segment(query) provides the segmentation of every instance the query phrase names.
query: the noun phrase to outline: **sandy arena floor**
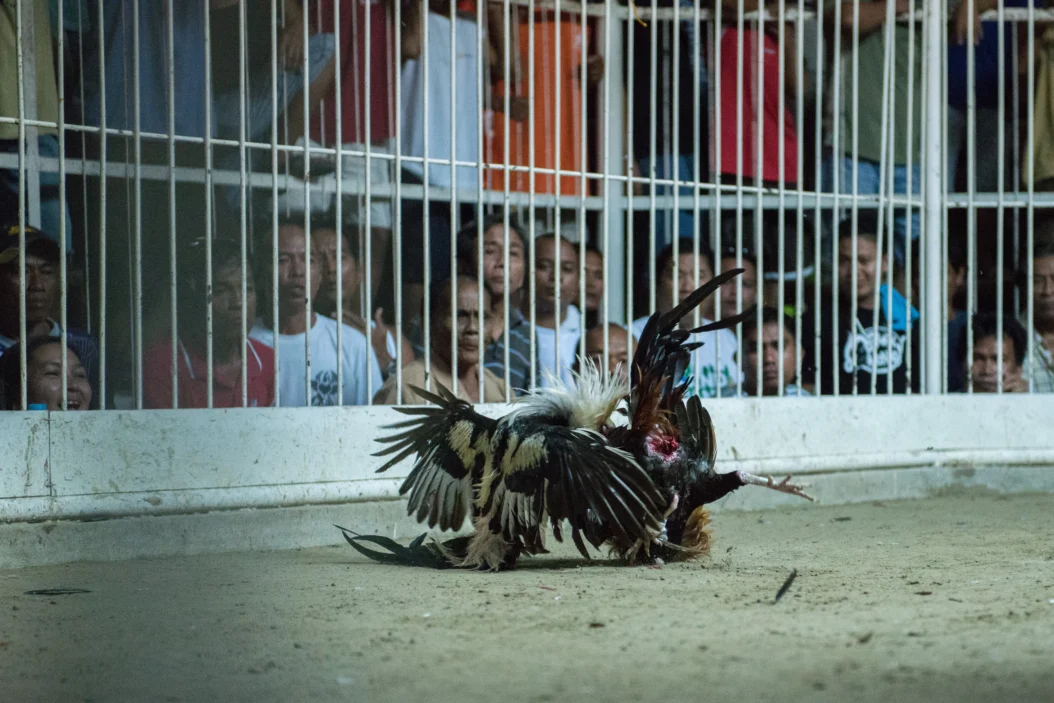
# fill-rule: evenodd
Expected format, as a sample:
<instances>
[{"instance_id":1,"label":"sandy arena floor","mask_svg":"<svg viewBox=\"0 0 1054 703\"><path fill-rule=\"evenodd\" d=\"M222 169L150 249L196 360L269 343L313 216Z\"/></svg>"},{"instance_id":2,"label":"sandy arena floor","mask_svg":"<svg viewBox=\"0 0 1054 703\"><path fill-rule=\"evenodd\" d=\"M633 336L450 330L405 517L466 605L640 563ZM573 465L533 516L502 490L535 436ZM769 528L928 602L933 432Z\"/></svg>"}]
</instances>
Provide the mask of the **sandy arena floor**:
<instances>
[{"instance_id":1,"label":"sandy arena floor","mask_svg":"<svg viewBox=\"0 0 1054 703\"><path fill-rule=\"evenodd\" d=\"M618 567L601 560L585 565L564 547L550 557L525 560L518 572L487 574L390 567L366 561L346 546L312 550L82 564L0 571L0 680L6 701L288 701L311 700L416 701L593 701L932 700L951 701L1054 700L1054 496L1002 497L971 492L924 501L720 514L715 521L717 545L712 561L657 569ZM91 592L56 596L25 595L26 590L80 588ZM792 568L800 573L786 595L775 605L772 599Z\"/></svg>"}]
</instances>

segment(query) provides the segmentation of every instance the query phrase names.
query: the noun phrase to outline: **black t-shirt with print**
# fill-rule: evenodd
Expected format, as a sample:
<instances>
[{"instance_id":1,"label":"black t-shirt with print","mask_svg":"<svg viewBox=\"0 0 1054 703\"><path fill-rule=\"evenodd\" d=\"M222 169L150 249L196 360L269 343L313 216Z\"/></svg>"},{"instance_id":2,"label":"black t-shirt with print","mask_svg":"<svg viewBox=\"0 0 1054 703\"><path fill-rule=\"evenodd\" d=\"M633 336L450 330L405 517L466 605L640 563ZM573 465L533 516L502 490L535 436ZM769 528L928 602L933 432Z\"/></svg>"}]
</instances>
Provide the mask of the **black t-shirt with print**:
<instances>
[{"instance_id":1,"label":"black t-shirt with print","mask_svg":"<svg viewBox=\"0 0 1054 703\"><path fill-rule=\"evenodd\" d=\"M907 330L889 329L885 315L879 314L876 326L874 310L858 309L855 321L850 317L849 300L842 300L839 306L839 322L836 339L831 305L825 306L822 316L824 326L821 338L821 390L824 395L834 394L834 363L837 362L838 395L852 395L855 380L857 394L871 394L872 374L876 381L875 393L882 395L887 394L890 376L892 380L892 392L896 394L906 393L910 385L912 392L918 392L921 374L919 329L917 324L912 325L910 350L907 344ZM908 375L909 358L911 369L910 381ZM837 359L833 354L837 348Z\"/></svg>"}]
</instances>

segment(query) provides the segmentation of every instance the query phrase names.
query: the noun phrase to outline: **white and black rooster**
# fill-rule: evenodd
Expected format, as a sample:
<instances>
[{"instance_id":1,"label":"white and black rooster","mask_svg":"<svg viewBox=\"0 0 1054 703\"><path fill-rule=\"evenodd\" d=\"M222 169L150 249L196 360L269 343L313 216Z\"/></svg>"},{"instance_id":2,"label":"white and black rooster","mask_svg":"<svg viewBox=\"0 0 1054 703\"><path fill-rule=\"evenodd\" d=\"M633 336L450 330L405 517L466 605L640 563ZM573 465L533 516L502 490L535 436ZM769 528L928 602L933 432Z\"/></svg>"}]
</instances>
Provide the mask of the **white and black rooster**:
<instances>
[{"instance_id":1,"label":"white and black rooster","mask_svg":"<svg viewBox=\"0 0 1054 703\"><path fill-rule=\"evenodd\" d=\"M427 544L423 535L406 547L386 537L361 535L340 527L346 540L359 552L378 561L439 567L469 567L492 570L513 568L519 555L543 553L546 522L560 542L567 522L574 545L589 559L586 541L595 548L607 545L613 553L630 564L685 559L710 554L710 515L704 506L747 484L759 485L810 499L801 486L739 471L721 474L715 471L716 441L711 418L697 396L684 400L691 378L681 379L692 351L702 344L688 341L693 334L729 328L754 315L753 310L690 330L676 330L678 322L742 269L722 273L689 295L672 311L652 315L642 333L632 361L630 386L584 359L573 389L559 384L534 391L516 401L517 408L499 420L483 416L438 383L438 394L413 389L435 405L395 408L413 419L388 426L402 431L377 441L390 445L374 456L394 455L377 471L382 472L414 454L417 460L399 492L409 496L408 513L431 528L458 530L471 515L474 529L471 535ZM366 542L386 548L387 553L366 546Z\"/></svg>"}]
</instances>

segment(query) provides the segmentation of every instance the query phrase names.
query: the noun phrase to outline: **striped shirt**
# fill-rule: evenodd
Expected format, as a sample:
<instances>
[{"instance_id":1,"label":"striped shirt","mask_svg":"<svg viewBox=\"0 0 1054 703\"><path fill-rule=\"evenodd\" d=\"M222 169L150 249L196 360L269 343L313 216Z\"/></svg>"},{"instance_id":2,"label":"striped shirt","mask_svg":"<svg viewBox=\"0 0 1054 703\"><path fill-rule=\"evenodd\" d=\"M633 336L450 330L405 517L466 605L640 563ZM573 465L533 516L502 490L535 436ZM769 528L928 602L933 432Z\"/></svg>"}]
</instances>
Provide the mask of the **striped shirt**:
<instances>
[{"instance_id":1,"label":"striped shirt","mask_svg":"<svg viewBox=\"0 0 1054 703\"><path fill-rule=\"evenodd\" d=\"M1032 379L1032 392L1039 393L1054 393L1054 354L1047 347L1042 336L1034 327L1029 325L1027 314L1023 314L1019 319L1021 324L1032 331L1033 339L1033 352L1030 359L1026 356L1022 371L1026 381Z\"/></svg>"},{"instance_id":2,"label":"striped shirt","mask_svg":"<svg viewBox=\"0 0 1054 703\"><path fill-rule=\"evenodd\" d=\"M508 324L509 378L510 389L513 396L523 395L528 389L530 382L530 324L519 308L510 307ZM505 380L505 332L501 336L487 345L484 356L485 367L501 379Z\"/></svg>"}]
</instances>

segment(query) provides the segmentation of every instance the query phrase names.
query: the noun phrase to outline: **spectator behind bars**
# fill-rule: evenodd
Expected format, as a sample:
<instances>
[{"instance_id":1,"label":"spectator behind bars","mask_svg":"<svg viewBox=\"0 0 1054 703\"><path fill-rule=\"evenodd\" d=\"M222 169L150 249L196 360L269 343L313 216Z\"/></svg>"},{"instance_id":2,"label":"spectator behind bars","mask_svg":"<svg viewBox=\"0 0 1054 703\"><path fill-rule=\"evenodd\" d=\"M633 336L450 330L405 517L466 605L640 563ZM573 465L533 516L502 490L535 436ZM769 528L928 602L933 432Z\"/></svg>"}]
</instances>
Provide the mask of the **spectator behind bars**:
<instances>
[{"instance_id":1,"label":"spectator behind bars","mask_svg":"<svg viewBox=\"0 0 1054 703\"><path fill-rule=\"evenodd\" d=\"M973 346L972 357L968 367L966 356L968 331L964 326L957 341L960 354L960 368L969 370L969 375L961 380L959 385L965 393L972 381L972 391L979 393L998 393L1001 375L1002 392L1028 392L1028 384L1022 373L1022 365L1026 354L1027 334L1021 324L1009 317L1003 319L1002 340L1000 344L997 315L990 313L980 313L973 317ZM1000 345L1002 348L1002 370L999 365Z\"/></svg>"},{"instance_id":2,"label":"spectator behind bars","mask_svg":"<svg viewBox=\"0 0 1054 703\"><path fill-rule=\"evenodd\" d=\"M26 406L22 406L20 369L21 365L20 344L14 344L0 359L0 408L7 410L24 410L35 404L45 405L48 411L69 410L87 410L91 406L93 394L86 370L72 345L68 345L66 361L67 401L64 408L62 401L62 351L61 338L50 336L33 338L26 347L27 367Z\"/></svg>"},{"instance_id":3,"label":"spectator behind bars","mask_svg":"<svg viewBox=\"0 0 1054 703\"><path fill-rule=\"evenodd\" d=\"M404 367L402 374L404 404L424 404L425 400L408 386L412 385L436 393L437 382L459 397L474 402L505 402L505 386L503 381L485 367L480 367L479 287L475 279L460 275L456 279L456 310L452 311L451 301L455 293L451 279L441 280L431 285L429 300L430 333L431 351L429 369L423 359L418 359ZM397 376L390 376L374 400L379 404L398 404ZM456 347L457 383L453 379L454 356L450 343L456 325ZM489 307L491 303L489 291L483 288L483 304ZM482 374L483 397L478 393ZM435 382L426 386L426 378Z\"/></svg>"},{"instance_id":4,"label":"spectator behind bars","mask_svg":"<svg viewBox=\"0 0 1054 703\"><path fill-rule=\"evenodd\" d=\"M725 249L721 259L721 272L740 267L745 270L733 281L720 288L721 307L720 312L722 317L736 315L756 304L757 288L757 267L756 260L752 253L746 251L738 258L734 245Z\"/></svg>"},{"instance_id":5,"label":"spectator behind bars","mask_svg":"<svg viewBox=\"0 0 1054 703\"><path fill-rule=\"evenodd\" d=\"M846 220L840 228L838 281L839 287L839 317L835 321L829 300L821 314L822 393L834 393L834 353L837 348L837 369L839 384L839 394L870 393L872 375L876 380L876 393L886 394L890 378L894 393L917 392L920 378L918 314L896 290L889 291L879 278L888 272L888 261L878 250L877 233L877 218L873 210L860 210L858 221L857 259L852 258L852 221ZM854 268L856 272L856 318L852 317L852 279ZM909 383L907 372L909 353L914 371ZM893 297L892 316L887 308L887 292ZM879 288L879 311L874 309L876 287ZM907 335L910 327L913 348L907 349Z\"/></svg>"},{"instance_id":6,"label":"spectator behind bars","mask_svg":"<svg viewBox=\"0 0 1054 703\"><path fill-rule=\"evenodd\" d=\"M601 326L603 321L601 308L603 300L604 284L604 262L603 255L597 247L591 245L586 248L584 269L585 279L585 301L583 307L586 329L591 330Z\"/></svg>"},{"instance_id":7,"label":"spectator behind bars","mask_svg":"<svg viewBox=\"0 0 1054 703\"><path fill-rule=\"evenodd\" d=\"M54 240L35 228L25 226L25 262L26 332L29 340L45 336L61 336L61 325L52 317L59 307L61 296L59 273L60 251ZM20 322L19 317L19 226L17 222L0 225L0 355L19 339ZM67 331L67 340L85 367L92 386L98 388L98 345L89 334L70 327Z\"/></svg>"},{"instance_id":8,"label":"spectator behind bars","mask_svg":"<svg viewBox=\"0 0 1054 703\"><path fill-rule=\"evenodd\" d=\"M508 378L513 395L522 395L530 386L530 358L531 354L530 325L522 310L525 286L525 256L527 235L514 217L510 218L507 233L504 224L504 215L490 215L483 222L483 281L492 303L485 312L485 366L499 378L505 379L505 351L506 347L504 297L506 288L505 249L506 236L508 241L508 346L509 362ZM475 280L479 269L478 225L474 222L465 226L460 233L458 259L460 272Z\"/></svg>"},{"instance_id":9,"label":"spectator behind bars","mask_svg":"<svg viewBox=\"0 0 1054 703\"><path fill-rule=\"evenodd\" d=\"M545 371L563 380L569 387L574 384L572 372L582 329L582 319L578 308L573 304L579 289L579 259L577 249L569 239L552 234L546 234L535 238L535 271L534 276L537 350L540 375L537 384L546 388L549 384ZM560 259L557 263L557 242L559 242ZM557 288L559 284L559 301L557 301ZM556 347L559 338L559 351Z\"/></svg>"},{"instance_id":10,"label":"spectator behind bars","mask_svg":"<svg viewBox=\"0 0 1054 703\"><path fill-rule=\"evenodd\" d=\"M601 325L588 330L585 337L586 356L601 370L605 370L613 376L621 376L628 384L630 375L629 342L629 333L627 329L615 323L608 323L607 359L605 363L604 331L605 327ZM580 367L576 364L576 370Z\"/></svg>"},{"instance_id":11,"label":"spectator behind bars","mask_svg":"<svg viewBox=\"0 0 1054 703\"><path fill-rule=\"evenodd\" d=\"M1021 314L1020 321L1027 330L1032 330L1032 354L1025 364L1025 378L1031 380L1033 392L1054 393L1054 218L1048 218L1035 224L1032 285L1033 289L1032 299L1033 317L1030 324L1027 307ZM1023 265L1022 270L1027 273L1027 265Z\"/></svg>"},{"instance_id":12,"label":"spectator behind bars","mask_svg":"<svg viewBox=\"0 0 1054 703\"><path fill-rule=\"evenodd\" d=\"M251 337L270 346L279 345L279 396L276 404L285 407L337 405L340 391L338 369L342 371L343 405L362 405L369 401L368 378L374 388L380 388L382 379L376 356L367 354L368 342L364 334L347 325L342 325L342 347L337 346L338 321L307 309L308 302L317 296L323 273L321 262L308 248L306 231L302 218L279 221L276 257L278 285L278 320L273 319L273 307L268 304L252 328ZM310 369L305 349L305 336L310 340ZM305 385L309 372L310 388Z\"/></svg>"},{"instance_id":13,"label":"spectator behind bars","mask_svg":"<svg viewBox=\"0 0 1054 703\"><path fill-rule=\"evenodd\" d=\"M963 365L965 357L965 349L959 345L965 339L964 335L967 324L968 315L964 308L962 294L965 287L968 268L966 251L959 237L955 237L949 232L948 248L946 306L949 345L948 392L957 392L963 389L963 383L967 370ZM913 288L917 295L922 290L917 279ZM920 256L913 259L917 266L923 260Z\"/></svg>"},{"instance_id":14,"label":"spectator behind bars","mask_svg":"<svg viewBox=\"0 0 1054 703\"><path fill-rule=\"evenodd\" d=\"M222 238L213 240L211 245L212 267L211 293L212 309L212 407L221 408L243 407L242 392L242 374L244 369L246 380L245 407L264 407L274 405L274 351L260 340L248 339L243 347L243 336L256 317L257 299L251 263L244 272L241 265L241 243L237 240ZM144 362L144 407L155 408L208 408L207 316L208 290L205 236L186 246L177 281L178 329L175 359L178 396L173 400L173 359L172 340L167 336L155 342L147 352ZM245 289L243 322L243 274Z\"/></svg>"},{"instance_id":15,"label":"spectator behind bars","mask_svg":"<svg viewBox=\"0 0 1054 703\"><path fill-rule=\"evenodd\" d=\"M328 69L334 76L319 108L311 111L311 138L325 147L337 146L338 133L345 151L364 152L368 146L372 153L368 170L365 156L341 155L343 185L364 194L367 179L372 185L371 201L366 203L363 195L346 196L346 222L361 232L365 230L367 206L370 214L371 295L376 299L383 287L384 300L393 299L394 281L389 253L393 223L393 201L391 196L377 196L377 187L391 187L394 181L394 162L376 157L394 154L397 100L395 74L400 67L395 55L395 26L396 0L339 0L321 0L312 6L310 21L324 32L335 33L336 10L339 6L339 26L340 66L336 65L335 54ZM319 183L335 192L336 174L328 174ZM328 197L318 199L328 203Z\"/></svg>"},{"instance_id":16,"label":"spectator behind bars","mask_svg":"<svg viewBox=\"0 0 1054 703\"><path fill-rule=\"evenodd\" d=\"M912 166L910 176L912 193L919 193L921 184L922 92L922 38L924 33L901 22L891 27L893 70L889 77L889 96L884 94L885 44L887 1L881 0L860 0L857 16L859 23L854 26L854 1L841 2L841 28L835 28L833 10L829 11L832 31L842 31L841 44L843 55L834 57L835 61L844 61L841 73L840 105L834 106L834 119L840 120L839 143L824 145L833 151L824 161L823 190L832 191L837 177L840 193L853 193L853 178L856 174L859 195L878 194L881 186L883 152L888 146L884 129L892 129L892 164L893 193L906 193L909 176L907 165L910 159ZM920 215L912 214L910 227L902 209L895 217L894 251L896 265L903 265L906 243L917 238L920 230ZM859 36L857 87L854 91L854 72L850 66L854 32ZM912 0L887 0L896 4L892 11L898 16L908 12ZM911 33L914 29L914 48Z\"/></svg>"},{"instance_id":17,"label":"spectator behind bars","mask_svg":"<svg viewBox=\"0 0 1054 703\"><path fill-rule=\"evenodd\" d=\"M23 23L32 18L34 31L32 36L23 30L24 59L35 66L35 92L27 83L24 108L26 118L52 122L58 122L59 100L51 17L48 0L22 0ZM15 118L19 117L19 65L16 61L18 32L17 28L16 3L0 1L0 118ZM41 171L39 175L40 227L58 243L62 220L66 219L66 248L72 251L72 219L67 209L63 218L59 190L59 174ZM17 214L20 194L18 168L0 168L0 215ZM40 157L59 157L59 141L55 127L28 126L27 133L36 133L35 145ZM0 154L18 155L19 144L17 123L0 123ZM28 201L28 189L22 196ZM34 142L27 142L27 148Z\"/></svg>"},{"instance_id":18,"label":"spectator behind bars","mask_svg":"<svg viewBox=\"0 0 1054 703\"><path fill-rule=\"evenodd\" d=\"M364 309L363 293L364 287L364 270L362 266L357 237L351 236L345 228L340 228L342 245L339 263L337 255L337 224L331 220L324 220L312 232L312 248L323 272L321 285L313 306L317 312L337 320L337 280L339 275L341 282L341 311L342 321L365 335L368 323L361 313ZM394 332L383 319L384 309L377 307L369 323L371 342L385 380L395 371L398 355ZM414 351L404 336L402 342L402 364L406 364L414 359Z\"/></svg>"},{"instance_id":19,"label":"spectator behind bars","mask_svg":"<svg viewBox=\"0 0 1054 703\"><path fill-rule=\"evenodd\" d=\"M809 396L809 392L798 385L797 370L799 360L804 359L804 352L795 335L795 321L789 316L778 312L775 308L766 307L762 309L761 352L760 362L761 380L761 393L758 392L758 377L759 365L757 324L749 323L743 324L743 381L741 394L733 384L721 389L721 396L772 396L780 394L780 369L783 374L783 396ZM782 335L783 352L780 356L779 341Z\"/></svg>"},{"instance_id":20,"label":"spectator behind bars","mask_svg":"<svg viewBox=\"0 0 1054 703\"><path fill-rule=\"evenodd\" d=\"M669 311L700 286L713 278L713 254L707 246L701 244L698 258L694 253L693 239L683 237L678 243L678 255L675 263L673 255L673 244L666 247L659 255L656 262L656 273L659 278L656 291L658 312ZM720 387L736 383L740 372L736 361L737 339L733 330L724 329L690 336L691 342L703 342L703 346L693 351L686 374L693 377L687 396L698 394L702 397L716 397ZM700 313L699 326L713 321L716 296L710 296L698 309ZM640 338L650 315L646 315L634 321L631 328L636 339ZM694 313L681 320L681 329L695 328ZM675 268L677 273L677 289L673 288ZM723 317L732 315L723 310ZM734 289L734 285L725 285Z\"/></svg>"}]
</instances>

